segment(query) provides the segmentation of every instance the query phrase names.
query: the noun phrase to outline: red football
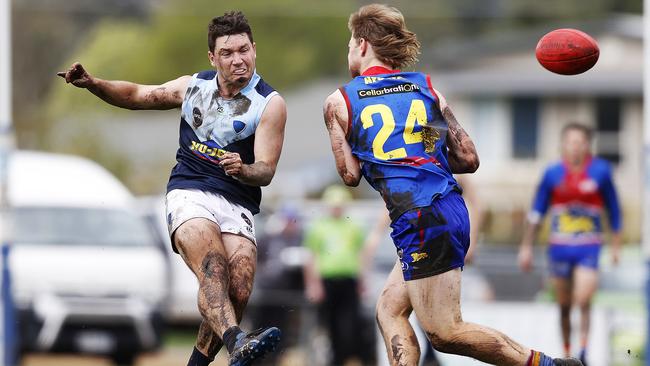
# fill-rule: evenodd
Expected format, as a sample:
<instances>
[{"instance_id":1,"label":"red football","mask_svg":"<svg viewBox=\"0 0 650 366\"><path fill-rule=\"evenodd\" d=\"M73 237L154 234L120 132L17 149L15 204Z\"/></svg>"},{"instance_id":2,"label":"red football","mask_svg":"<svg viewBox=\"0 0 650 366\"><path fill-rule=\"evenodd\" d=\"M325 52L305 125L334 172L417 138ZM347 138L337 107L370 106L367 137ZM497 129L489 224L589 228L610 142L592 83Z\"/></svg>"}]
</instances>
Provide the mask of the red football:
<instances>
[{"instance_id":1,"label":"red football","mask_svg":"<svg viewBox=\"0 0 650 366\"><path fill-rule=\"evenodd\" d=\"M573 75L582 73L588 70L595 65L599 57L599 47L595 40L587 34L579 30L566 28L568 29L558 29L550 32L543 36L539 41L536 48L536 58L543 67L552 72L565 75Z\"/></svg>"}]
</instances>

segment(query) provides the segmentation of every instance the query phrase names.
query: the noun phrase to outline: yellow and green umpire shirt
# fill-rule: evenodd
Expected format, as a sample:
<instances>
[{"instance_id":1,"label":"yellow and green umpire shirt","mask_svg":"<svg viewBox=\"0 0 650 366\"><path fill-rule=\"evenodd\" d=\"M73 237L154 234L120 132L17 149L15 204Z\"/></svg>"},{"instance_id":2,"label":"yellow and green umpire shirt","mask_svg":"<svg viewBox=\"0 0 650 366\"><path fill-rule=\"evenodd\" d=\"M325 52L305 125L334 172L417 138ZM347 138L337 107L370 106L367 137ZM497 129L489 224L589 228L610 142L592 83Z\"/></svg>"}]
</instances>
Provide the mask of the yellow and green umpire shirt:
<instances>
[{"instance_id":1,"label":"yellow and green umpire shirt","mask_svg":"<svg viewBox=\"0 0 650 366\"><path fill-rule=\"evenodd\" d=\"M357 277L360 269L359 257L363 246L364 238L364 233L360 226L354 223L349 219L344 217L338 218L326 217L314 220L307 230L305 237L305 246L313 253L317 270L322 278L334 278Z\"/></svg>"}]
</instances>

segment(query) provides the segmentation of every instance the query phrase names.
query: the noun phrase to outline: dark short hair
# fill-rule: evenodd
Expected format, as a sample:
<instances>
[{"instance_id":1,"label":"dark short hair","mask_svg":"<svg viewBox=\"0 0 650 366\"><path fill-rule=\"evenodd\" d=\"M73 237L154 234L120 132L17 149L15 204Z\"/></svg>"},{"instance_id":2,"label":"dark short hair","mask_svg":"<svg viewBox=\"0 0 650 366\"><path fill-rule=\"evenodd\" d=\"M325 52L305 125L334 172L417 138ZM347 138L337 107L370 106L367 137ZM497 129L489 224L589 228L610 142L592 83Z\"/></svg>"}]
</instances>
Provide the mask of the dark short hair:
<instances>
[{"instance_id":1,"label":"dark short hair","mask_svg":"<svg viewBox=\"0 0 650 366\"><path fill-rule=\"evenodd\" d=\"M562 128L561 136L564 137L567 131L572 130L576 130L582 132L590 143L592 141L593 133L593 129L590 127L586 125L576 122L571 122L567 124Z\"/></svg>"},{"instance_id":2,"label":"dark short hair","mask_svg":"<svg viewBox=\"0 0 650 366\"><path fill-rule=\"evenodd\" d=\"M208 43L209 51L214 51L217 37L246 33L251 43L253 42L252 31L247 19L241 11L228 11L222 16L216 17L211 20L208 26Z\"/></svg>"}]
</instances>

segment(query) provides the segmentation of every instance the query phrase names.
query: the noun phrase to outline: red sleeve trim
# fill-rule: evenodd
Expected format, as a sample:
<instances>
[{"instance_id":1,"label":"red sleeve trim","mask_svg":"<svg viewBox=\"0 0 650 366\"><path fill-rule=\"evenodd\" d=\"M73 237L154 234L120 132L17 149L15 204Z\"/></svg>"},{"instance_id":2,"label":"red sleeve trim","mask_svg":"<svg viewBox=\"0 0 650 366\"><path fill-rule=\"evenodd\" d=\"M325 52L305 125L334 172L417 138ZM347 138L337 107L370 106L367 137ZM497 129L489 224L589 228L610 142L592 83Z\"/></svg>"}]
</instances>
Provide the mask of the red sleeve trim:
<instances>
[{"instance_id":1,"label":"red sleeve trim","mask_svg":"<svg viewBox=\"0 0 650 366\"><path fill-rule=\"evenodd\" d=\"M440 98L432 86L431 79L429 74L426 74L426 79L428 87L433 96L436 98L436 103L438 106L439 109L440 107Z\"/></svg>"},{"instance_id":2,"label":"red sleeve trim","mask_svg":"<svg viewBox=\"0 0 650 366\"><path fill-rule=\"evenodd\" d=\"M345 101L348 113L348 124L346 134L346 139L350 138L349 137L352 125L352 110L350 101L347 92L346 92L344 87L340 87L339 90L343 96Z\"/></svg>"}]
</instances>

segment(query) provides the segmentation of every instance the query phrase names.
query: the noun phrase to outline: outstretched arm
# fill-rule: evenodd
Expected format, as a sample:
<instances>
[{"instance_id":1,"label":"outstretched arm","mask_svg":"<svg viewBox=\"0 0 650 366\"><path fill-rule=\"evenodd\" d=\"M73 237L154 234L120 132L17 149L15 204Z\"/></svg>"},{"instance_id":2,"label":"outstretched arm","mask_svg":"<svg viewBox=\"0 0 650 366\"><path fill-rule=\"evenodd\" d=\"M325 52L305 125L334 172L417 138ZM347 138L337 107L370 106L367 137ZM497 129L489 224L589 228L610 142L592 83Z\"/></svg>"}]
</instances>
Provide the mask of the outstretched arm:
<instances>
[{"instance_id":1,"label":"outstretched arm","mask_svg":"<svg viewBox=\"0 0 650 366\"><path fill-rule=\"evenodd\" d=\"M226 173L246 184L253 186L265 186L269 185L275 173L282 149L287 114L285 100L279 95L275 95L268 103L262 115L259 125L256 130L254 147L255 161L253 164L243 164L239 154L235 153L226 153L220 162Z\"/></svg>"},{"instance_id":2,"label":"outstretched arm","mask_svg":"<svg viewBox=\"0 0 650 366\"><path fill-rule=\"evenodd\" d=\"M537 188L532 207L526 220L523 236L520 246L518 261L521 269L527 272L532 269L533 255L533 246L538 234L541 224L542 219L549 207L552 189L551 175L547 170Z\"/></svg>"},{"instance_id":3,"label":"outstretched arm","mask_svg":"<svg viewBox=\"0 0 650 366\"><path fill-rule=\"evenodd\" d=\"M480 161L476 149L472 140L464 129L457 121L452 111L443 95L435 89L436 96L439 98L439 106L443 116L448 125L448 131L446 139L448 150L448 162L453 174L473 173L478 169Z\"/></svg>"},{"instance_id":4,"label":"outstretched arm","mask_svg":"<svg viewBox=\"0 0 650 366\"><path fill-rule=\"evenodd\" d=\"M349 186L358 186L361 177L360 166L358 159L353 154L350 146L346 139L346 135L348 123L348 118L347 107L341 93L338 89L328 97L325 102L323 111L325 124L329 134L332 151L334 155L337 170L344 183Z\"/></svg>"},{"instance_id":5,"label":"outstretched arm","mask_svg":"<svg viewBox=\"0 0 650 366\"><path fill-rule=\"evenodd\" d=\"M65 79L67 83L70 83L77 87L87 89L92 93L106 102L118 107L135 110L144 109L165 110L181 107L188 84L191 78L190 76L183 76L160 85L143 85L125 81L113 81L105 80L94 77L87 72L80 63L74 63L68 71L56 73L57 75Z\"/></svg>"}]
</instances>

